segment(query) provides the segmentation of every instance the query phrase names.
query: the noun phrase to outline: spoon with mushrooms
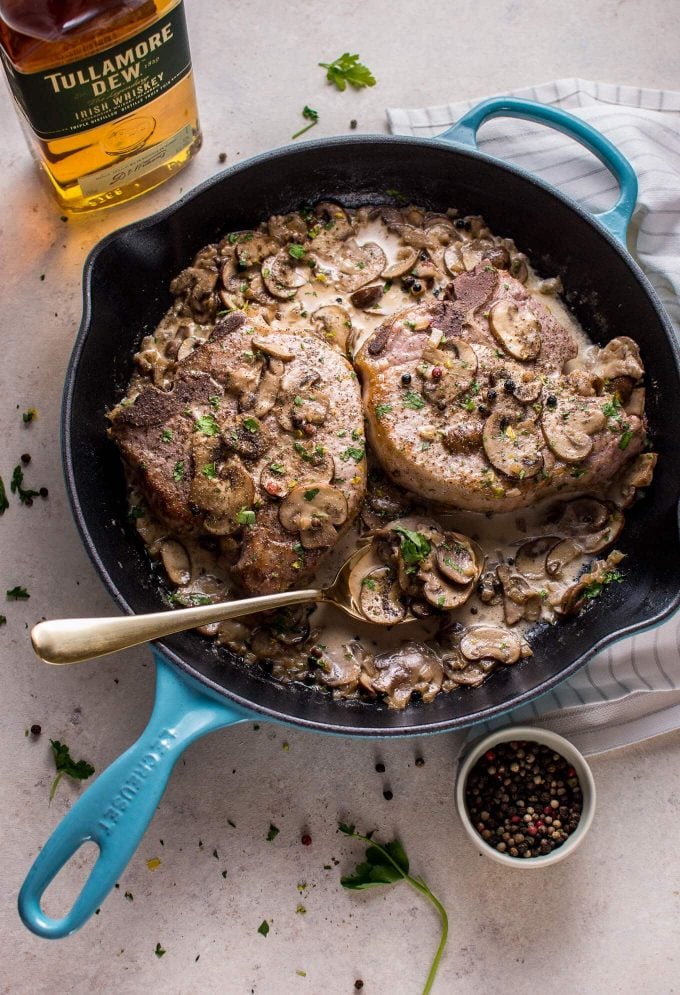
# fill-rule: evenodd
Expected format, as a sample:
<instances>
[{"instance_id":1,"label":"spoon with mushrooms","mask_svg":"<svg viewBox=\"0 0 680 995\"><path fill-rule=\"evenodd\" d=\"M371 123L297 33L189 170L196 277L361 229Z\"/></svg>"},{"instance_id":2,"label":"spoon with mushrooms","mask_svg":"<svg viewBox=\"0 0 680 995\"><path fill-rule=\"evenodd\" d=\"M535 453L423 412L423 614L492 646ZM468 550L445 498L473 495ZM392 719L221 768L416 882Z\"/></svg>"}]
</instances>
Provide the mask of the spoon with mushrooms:
<instances>
[{"instance_id":1,"label":"spoon with mushrooms","mask_svg":"<svg viewBox=\"0 0 680 995\"><path fill-rule=\"evenodd\" d=\"M341 567L332 583L327 588L298 590L151 614L89 619L64 619L40 622L30 631L34 652L45 662L58 665L77 663L203 625L301 603L333 604L355 619L385 626L398 625L413 621L435 610L449 610L463 604L470 595L483 567L483 555L476 543L457 533L441 531L433 522L415 523L405 520L382 529L353 552Z\"/></svg>"}]
</instances>

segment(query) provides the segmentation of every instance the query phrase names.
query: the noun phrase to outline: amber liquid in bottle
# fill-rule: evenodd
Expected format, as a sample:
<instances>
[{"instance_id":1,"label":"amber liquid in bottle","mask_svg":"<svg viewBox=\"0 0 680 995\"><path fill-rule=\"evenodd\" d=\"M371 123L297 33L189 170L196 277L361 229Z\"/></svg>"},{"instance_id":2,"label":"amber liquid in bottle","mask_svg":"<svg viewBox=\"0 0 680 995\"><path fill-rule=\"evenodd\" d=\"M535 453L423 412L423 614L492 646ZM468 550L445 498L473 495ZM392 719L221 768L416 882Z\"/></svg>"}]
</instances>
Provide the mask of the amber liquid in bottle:
<instances>
[{"instance_id":1,"label":"amber liquid in bottle","mask_svg":"<svg viewBox=\"0 0 680 995\"><path fill-rule=\"evenodd\" d=\"M125 202L158 186L185 165L200 149L201 139L182 0L0 0L0 43L3 62L29 143L64 212L86 212Z\"/></svg>"}]
</instances>

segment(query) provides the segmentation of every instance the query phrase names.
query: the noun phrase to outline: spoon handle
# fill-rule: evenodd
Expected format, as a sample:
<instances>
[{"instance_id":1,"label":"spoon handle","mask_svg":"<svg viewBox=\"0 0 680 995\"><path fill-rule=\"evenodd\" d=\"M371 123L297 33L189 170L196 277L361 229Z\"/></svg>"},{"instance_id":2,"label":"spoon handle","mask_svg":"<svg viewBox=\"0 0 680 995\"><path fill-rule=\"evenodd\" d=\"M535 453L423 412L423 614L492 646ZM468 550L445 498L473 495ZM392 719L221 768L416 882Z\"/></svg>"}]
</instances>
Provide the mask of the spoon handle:
<instances>
[{"instance_id":1,"label":"spoon handle","mask_svg":"<svg viewBox=\"0 0 680 995\"><path fill-rule=\"evenodd\" d=\"M31 639L34 651L44 662L60 665L78 663L199 626L298 603L323 601L325 596L322 590L300 590L260 596L234 601L140 615L131 615L106 618L64 619L39 622L31 631Z\"/></svg>"}]
</instances>

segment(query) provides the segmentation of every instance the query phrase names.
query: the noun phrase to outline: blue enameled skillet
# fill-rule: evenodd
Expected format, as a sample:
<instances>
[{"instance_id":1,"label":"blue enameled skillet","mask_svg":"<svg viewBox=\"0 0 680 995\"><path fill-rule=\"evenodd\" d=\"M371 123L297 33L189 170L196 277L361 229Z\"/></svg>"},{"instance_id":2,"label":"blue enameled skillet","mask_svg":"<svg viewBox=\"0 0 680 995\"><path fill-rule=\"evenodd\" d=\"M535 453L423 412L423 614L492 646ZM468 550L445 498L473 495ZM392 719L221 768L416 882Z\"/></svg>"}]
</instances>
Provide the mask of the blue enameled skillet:
<instances>
[{"instance_id":1,"label":"blue enameled skillet","mask_svg":"<svg viewBox=\"0 0 680 995\"><path fill-rule=\"evenodd\" d=\"M649 422L654 445L661 455L653 485L645 499L630 510L619 546L629 555L625 582L611 587L585 613L546 630L533 644L534 657L494 673L482 687L439 696L429 705L413 704L400 713L379 705L338 701L303 686L286 687L217 653L212 643L192 633L177 635L156 646L157 685L155 706L147 729L133 746L94 782L62 821L35 861L19 896L19 909L26 926L41 936L58 939L78 929L102 902L133 854L152 816L176 760L187 745L204 733L255 717L343 735L380 736L419 735L455 729L492 718L553 688L609 643L665 619L678 605L680 463L674 457L680 414L679 356L671 325L648 281L625 249L626 230L636 202L637 184L632 168L613 145L581 121L560 110L519 100L494 99L479 105L437 140L378 136L326 139L265 153L221 173L166 210L109 236L91 252L84 273L84 315L66 378L63 413L63 454L67 485L77 525L92 560L118 605L126 612L149 612L163 607L148 558L125 521L124 483L119 456L105 435L105 413L122 395L132 371L132 356L143 334L154 328L170 303L168 284L201 247L228 232L320 199L336 199L349 206L387 200L386 191L396 190L411 201L436 210L452 205L484 216L492 230L512 236L542 272L561 275L568 302L591 336L601 344L620 334L637 339L647 369ZM541 122L566 133L591 150L616 176L621 196L612 210L595 216L522 169L501 163L476 149L476 131L484 120L501 114ZM44 890L64 864L87 839L98 843L101 853L73 908L61 920L50 919L39 907Z\"/></svg>"}]
</instances>

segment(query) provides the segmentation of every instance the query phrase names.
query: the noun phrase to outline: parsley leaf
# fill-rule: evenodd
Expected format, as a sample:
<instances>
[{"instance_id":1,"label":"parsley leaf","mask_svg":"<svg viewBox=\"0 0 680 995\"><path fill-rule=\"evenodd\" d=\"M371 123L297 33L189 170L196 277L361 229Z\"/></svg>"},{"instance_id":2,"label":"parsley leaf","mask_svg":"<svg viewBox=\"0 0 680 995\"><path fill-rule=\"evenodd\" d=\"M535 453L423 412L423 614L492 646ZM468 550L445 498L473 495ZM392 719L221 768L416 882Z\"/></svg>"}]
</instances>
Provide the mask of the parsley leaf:
<instances>
[{"instance_id":1,"label":"parsley leaf","mask_svg":"<svg viewBox=\"0 0 680 995\"><path fill-rule=\"evenodd\" d=\"M6 625L7 624L7 620L6 616L2 615L0 615L0 626Z\"/></svg>"},{"instance_id":2,"label":"parsley leaf","mask_svg":"<svg viewBox=\"0 0 680 995\"><path fill-rule=\"evenodd\" d=\"M220 433L220 428L213 415L211 413L203 416L199 416L196 420L195 426L195 430L198 431L207 436L214 436Z\"/></svg>"},{"instance_id":3,"label":"parsley leaf","mask_svg":"<svg viewBox=\"0 0 680 995\"><path fill-rule=\"evenodd\" d=\"M24 475L21 466L17 465L14 469L10 487L12 493L17 493L21 503L29 505L33 503L32 498L39 496L40 492L35 490L23 488Z\"/></svg>"},{"instance_id":4,"label":"parsley leaf","mask_svg":"<svg viewBox=\"0 0 680 995\"><path fill-rule=\"evenodd\" d=\"M291 257L298 260L304 258L305 254L305 249L301 244L297 243L291 243L288 247L288 252Z\"/></svg>"},{"instance_id":5,"label":"parsley leaf","mask_svg":"<svg viewBox=\"0 0 680 995\"><path fill-rule=\"evenodd\" d=\"M393 410L392 405L388 404L377 404L374 409L376 418L379 421L387 414Z\"/></svg>"},{"instance_id":6,"label":"parsley leaf","mask_svg":"<svg viewBox=\"0 0 680 995\"><path fill-rule=\"evenodd\" d=\"M7 600L12 600L16 601L21 600L28 600L30 596L26 588L18 585L13 588L6 591L6 596Z\"/></svg>"},{"instance_id":7,"label":"parsley leaf","mask_svg":"<svg viewBox=\"0 0 680 995\"><path fill-rule=\"evenodd\" d=\"M166 952L167 951L163 948L159 942L156 945L155 951L154 952L156 956L160 959Z\"/></svg>"},{"instance_id":8,"label":"parsley leaf","mask_svg":"<svg viewBox=\"0 0 680 995\"><path fill-rule=\"evenodd\" d=\"M365 451L364 447L349 447L340 454L340 458L343 462L347 462L349 459L353 459L357 464L365 457Z\"/></svg>"},{"instance_id":9,"label":"parsley leaf","mask_svg":"<svg viewBox=\"0 0 680 995\"><path fill-rule=\"evenodd\" d=\"M359 55L345 52L338 58L331 63L319 63L319 66L327 70L326 77L328 82L336 86L338 90L345 91L348 82L355 90L376 85L376 80L370 70L364 65L359 62Z\"/></svg>"},{"instance_id":10,"label":"parsley leaf","mask_svg":"<svg viewBox=\"0 0 680 995\"><path fill-rule=\"evenodd\" d=\"M174 465L172 477L175 482L179 482L183 479L185 472L185 465L184 461L178 460Z\"/></svg>"},{"instance_id":11,"label":"parsley leaf","mask_svg":"<svg viewBox=\"0 0 680 995\"><path fill-rule=\"evenodd\" d=\"M628 446L633 436L633 432L626 426L620 438L618 446L620 450L625 450Z\"/></svg>"},{"instance_id":12,"label":"parsley leaf","mask_svg":"<svg viewBox=\"0 0 680 995\"><path fill-rule=\"evenodd\" d=\"M201 470L202 475L209 479L215 479L217 475L216 465L215 461L204 465Z\"/></svg>"},{"instance_id":13,"label":"parsley leaf","mask_svg":"<svg viewBox=\"0 0 680 995\"><path fill-rule=\"evenodd\" d=\"M172 430L166 428L162 431L161 436L161 440L167 443L171 442L173 438L173 434Z\"/></svg>"},{"instance_id":14,"label":"parsley leaf","mask_svg":"<svg viewBox=\"0 0 680 995\"><path fill-rule=\"evenodd\" d=\"M421 395L414 391L408 390L404 396L404 406L412 410L420 410L425 406L425 402Z\"/></svg>"},{"instance_id":15,"label":"parsley leaf","mask_svg":"<svg viewBox=\"0 0 680 995\"><path fill-rule=\"evenodd\" d=\"M269 925L265 919L258 928L257 932L265 937L269 934L270 929Z\"/></svg>"},{"instance_id":16,"label":"parsley leaf","mask_svg":"<svg viewBox=\"0 0 680 995\"><path fill-rule=\"evenodd\" d=\"M611 570L604 573L601 581L592 581L584 590L584 594L587 599L591 600L598 597L602 592L605 586L611 583L622 583L624 579L624 573L618 570Z\"/></svg>"},{"instance_id":17,"label":"parsley leaf","mask_svg":"<svg viewBox=\"0 0 680 995\"><path fill-rule=\"evenodd\" d=\"M193 592L182 593L174 592L168 595L167 599L171 604L183 607L192 607L213 604L213 600L210 596Z\"/></svg>"},{"instance_id":18,"label":"parsley leaf","mask_svg":"<svg viewBox=\"0 0 680 995\"><path fill-rule=\"evenodd\" d=\"M346 835L369 844L365 852L365 860L357 865L353 874L341 876L341 886L351 890L361 890L382 885L396 884L404 880L433 905L440 917L441 927L440 941L430 968L423 991L424 995L430 992L446 945L448 933L448 917L444 907L421 878L409 874L409 859L401 842L397 839L384 844L377 843L371 838L356 832L354 826L340 823L339 830Z\"/></svg>"},{"instance_id":19,"label":"parsley leaf","mask_svg":"<svg viewBox=\"0 0 680 995\"><path fill-rule=\"evenodd\" d=\"M7 497L4 482L0 476L0 515L4 514L4 513L10 506Z\"/></svg>"},{"instance_id":20,"label":"parsley leaf","mask_svg":"<svg viewBox=\"0 0 680 995\"><path fill-rule=\"evenodd\" d=\"M305 126L291 136L291 140L294 140L309 130L317 124L319 119L319 113L310 107L305 105L301 113L304 118L312 123Z\"/></svg>"},{"instance_id":21,"label":"parsley leaf","mask_svg":"<svg viewBox=\"0 0 680 995\"><path fill-rule=\"evenodd\" d=\"M244 508L240 509L236 516L236 521L240 524L249 526L255 524L256 518L255 510Z\"/></svg>"},{"instance_id":22,"label":"parsley leaf","mask_svg":"<svg viewBox=\"0 0 680 995\"><path fill-rule=\"evenodd\" d=\"M257 433L259 430L260 424L257 418L251 417L247 417L243 419L243 425L247 431L253 434Z\"/></svg>"},{"instance_id":23,"label":"parsley leaf","mask_svg":"<svg viewBox=\"0 0 680 995\"><path fill-rule=\"evenodd\" d=\"M95 772L95 768L85 760L75 762L72 758L68 747L59 741L50 740L57 773L52 783L49 795L49 803L52 801L62 777L66 775L75 780L86 780Z\"/></svg>"},{"instance_id":24,"label":"parsley leaf","mask_svg":"<svg viewBox=\"0 0 680 995\"><path fill-rule=\"evenodd\" d=\"M24 424L30 424L37 417L37 413L36 409L31 407L25 411L22 415L22 419Z\"/></svg>"},{"instance_id":25,"label":"parsley leaf","mask_svg":"<svg viewBox=\"0 0 680 995\"><path fill-rule=\"evenodd\" d=\"M412 531L400 525L395 525L392 530L402 536L400 548L400 553L405 564L407 573L414 573L421 562L428 556L431 551L431 544L425 536L418 532Z\"/></svg>"},{"instance_id":26,"label":"parsley leaf","mask_svg":"<svg viewBox=\"0 0 680 995\"><path fill-rule=\"evenodd\" d=\"M274 840L280 831L275 825L270 823L269 829L266 838L267 841L271 841Z\"/></svg>"},{"instance_id":27,"label":"parsley leaf","mask_svg":"<svg viewBox=\"0 0 680 995\"><path fill-rule=\"evenodd\" d=\"M308 490L304 491L304 499L309 502L313 501L316 496L318 495L320 488L316 487L317 488L312 488Z\"/></svg>"}]
</instances>

